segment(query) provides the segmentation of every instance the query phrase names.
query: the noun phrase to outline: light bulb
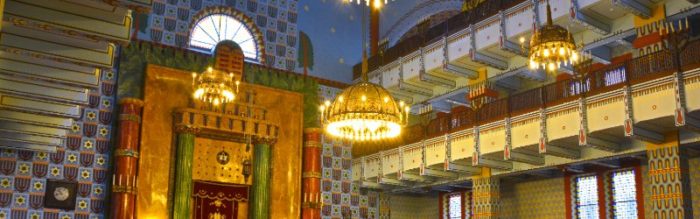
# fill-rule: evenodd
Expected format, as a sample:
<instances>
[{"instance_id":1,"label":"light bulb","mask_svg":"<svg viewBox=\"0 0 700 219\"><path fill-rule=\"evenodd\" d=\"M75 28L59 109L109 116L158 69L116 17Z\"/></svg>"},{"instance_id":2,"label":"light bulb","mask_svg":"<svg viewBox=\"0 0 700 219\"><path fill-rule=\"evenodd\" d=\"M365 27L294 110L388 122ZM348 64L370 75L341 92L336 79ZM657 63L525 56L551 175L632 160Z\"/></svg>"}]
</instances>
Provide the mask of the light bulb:
<instances>
[{"instance_id":1,"label":"light bulb","mask_svg":"<svg viewBox=\"0 0 700 219\"><path fill-rule=\"evenodd\" d=\"M543 54L544 57L549 57L550 53L548 49L544 49Z\"/></svg>"},{"instance_id":2,"label":"light bulb","mask_svg":"<svg viewBox=\"0 0 700 219\"><path fill-rule=\"evenodd\" d=\"M529 64L530 69L534 69L533 70L537 68L537 62L531 60Z\"/></svg>"},{"instance_id":3,"label":"light bulb","mask_svg":"<svg viewBox=\"0 0 700 219\"><path fill-rule=\"evenodd\" d=\"M382 7L382 3L381 0L374 0L373 7L376 9L380 9Z\"/></svg>"}]
</instances>

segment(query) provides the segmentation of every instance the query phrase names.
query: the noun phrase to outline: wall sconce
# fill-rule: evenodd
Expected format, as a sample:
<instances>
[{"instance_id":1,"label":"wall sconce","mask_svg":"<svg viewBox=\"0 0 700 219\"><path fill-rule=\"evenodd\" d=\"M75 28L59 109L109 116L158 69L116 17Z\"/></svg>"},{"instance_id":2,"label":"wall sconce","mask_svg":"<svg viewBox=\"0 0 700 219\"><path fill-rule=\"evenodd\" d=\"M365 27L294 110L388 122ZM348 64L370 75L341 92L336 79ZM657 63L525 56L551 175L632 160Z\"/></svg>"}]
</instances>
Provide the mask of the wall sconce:
<instances>
[{"instance_id":1,"label":"wall sconce","mask_svg":"<svg viewBox=\"0 0 700 219\"><path fill-rule=\"evenodd\" d=\"M245 159L242 163L242 173L244 176L246 182L248 178L251 174L251 163L250 159Z\"/></svg>"}]
</instances>

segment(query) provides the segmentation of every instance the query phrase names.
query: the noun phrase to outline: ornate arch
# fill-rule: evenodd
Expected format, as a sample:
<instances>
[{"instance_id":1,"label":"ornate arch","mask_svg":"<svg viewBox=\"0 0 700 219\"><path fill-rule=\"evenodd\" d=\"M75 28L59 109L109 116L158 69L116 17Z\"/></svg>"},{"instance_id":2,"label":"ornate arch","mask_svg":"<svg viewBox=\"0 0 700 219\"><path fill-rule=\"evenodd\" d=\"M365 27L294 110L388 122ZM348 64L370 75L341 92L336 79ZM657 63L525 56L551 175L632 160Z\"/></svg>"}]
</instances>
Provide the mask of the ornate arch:
<instances>
[{"instance_id":1,"label":"ornate arch","mask_svg":"<svg viewBox=\"0 0 700 219\"><path fill-rule=\"evenodd\" d=\"M405 14L385 32L384 36L388 41L388 45L392 46L396 44L402 36L412 28L420 23L424 19L438 13L450 10L460 10L464 0L430 0L421 3L412 8L409 12Z\"/></svg>"},{"instance_id":2,"label":"ornate arch","mask_svg":"<svg viewBox=\"0 0 700 219\"><path fill-rule=\"evenodd\" d=\"M201 10L194 15L190 23L188 35L188 47L190 47L190 40L196 24L203 19L211 15L219 14L229 16L241 22L251 33L253 37L256 47L258 60L261 64L265 64L265 51L264 36L263 34L252 19L243 13L235 9L230 7L220 6L210 6Z\"/></svg>"}]
</instances>

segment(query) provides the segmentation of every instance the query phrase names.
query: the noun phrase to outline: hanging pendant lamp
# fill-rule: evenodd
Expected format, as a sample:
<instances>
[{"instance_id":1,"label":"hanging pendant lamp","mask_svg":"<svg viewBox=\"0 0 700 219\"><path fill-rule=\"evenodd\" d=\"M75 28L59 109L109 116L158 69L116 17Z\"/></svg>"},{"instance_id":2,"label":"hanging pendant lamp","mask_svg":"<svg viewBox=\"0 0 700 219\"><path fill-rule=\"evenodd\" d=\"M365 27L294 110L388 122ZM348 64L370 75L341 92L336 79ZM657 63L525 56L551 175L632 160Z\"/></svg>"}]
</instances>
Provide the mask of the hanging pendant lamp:
<instances>
[{"instance_id":1,"label":"hanging pendant lamp","mask_svg":"<svg viewBox=\"0 0 700 219\"><path fill-rule=\"evenodd\" d=\"M553 24L549 0L547 2L547 23L534 33L530 42L529 65L530 69L545 69L550 72L554 72L559 69L562 65L572 65L578 62L579 56L575 42L571 33L566 29L558 25Z\"/></svg>"}]
</instances>

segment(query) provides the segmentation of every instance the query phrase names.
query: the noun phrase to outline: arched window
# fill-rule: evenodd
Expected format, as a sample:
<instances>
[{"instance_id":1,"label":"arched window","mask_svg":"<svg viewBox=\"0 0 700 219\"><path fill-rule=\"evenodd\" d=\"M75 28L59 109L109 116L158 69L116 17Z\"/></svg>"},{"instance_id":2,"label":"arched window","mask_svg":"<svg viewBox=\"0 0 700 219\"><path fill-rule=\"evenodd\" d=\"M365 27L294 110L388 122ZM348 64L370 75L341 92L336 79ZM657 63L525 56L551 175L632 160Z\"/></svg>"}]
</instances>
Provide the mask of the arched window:
<instances>
[{"instance_id":1,"label":"arched window","mask_svg":"<svg viewBox=\"0 0 700 219\"><path fill-rule=\"evenodd\" d=\"M189 44L192 49L211 52L216 45L218 43L224 40L231 40L240 46L247 61L259 62L260 55L255 37L250 29L237 19L227 14L210 14L197 21L192 30Z\"/></svg>"}]
</instances>

